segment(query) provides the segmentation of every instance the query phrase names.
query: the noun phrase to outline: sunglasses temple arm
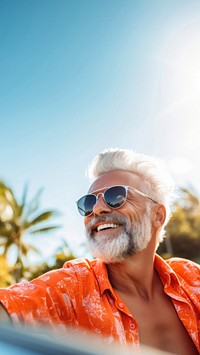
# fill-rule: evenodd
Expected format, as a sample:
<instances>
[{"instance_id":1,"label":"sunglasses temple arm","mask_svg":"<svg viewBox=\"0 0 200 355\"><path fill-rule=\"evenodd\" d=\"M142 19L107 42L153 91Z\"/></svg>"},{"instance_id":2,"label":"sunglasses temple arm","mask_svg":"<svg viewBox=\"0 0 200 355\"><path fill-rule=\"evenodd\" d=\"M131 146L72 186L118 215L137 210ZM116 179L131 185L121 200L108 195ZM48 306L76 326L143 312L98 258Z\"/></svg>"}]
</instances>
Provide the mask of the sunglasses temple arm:
<instances>
[{"instance_id":1,"label":"sunglasses temple arm","mask_svg":"<svg viewBox=\"0 0 200 355\"><path fill-rule=\"evenodd\" d=\"M153 202L157 204L159 202L157 202L150 197L146 194L134 188L135 191L139 194L143 196L148 198L149 199Z\"/></svg>"}]
</instances>

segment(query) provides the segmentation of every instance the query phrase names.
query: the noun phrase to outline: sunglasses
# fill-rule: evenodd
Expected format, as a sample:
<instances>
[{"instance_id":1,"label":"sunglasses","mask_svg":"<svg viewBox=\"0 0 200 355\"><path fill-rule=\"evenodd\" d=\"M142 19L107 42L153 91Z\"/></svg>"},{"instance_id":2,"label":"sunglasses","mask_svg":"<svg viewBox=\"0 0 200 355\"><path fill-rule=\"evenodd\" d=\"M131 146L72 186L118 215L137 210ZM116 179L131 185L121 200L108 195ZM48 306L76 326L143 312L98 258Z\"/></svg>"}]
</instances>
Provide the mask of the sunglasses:
<instances>
[{"instance_id":1,"label":"sunglasses","mask_svg":"<svg viewBox=\"0 0 200 355\"><path fill-rule=\"evenodd\" d=\"M79 213L84 217L89 216L93 213L93 209L96 204L98 200L100 195L102 196L104 201L106 205L113 209L117 209L123 206L125 203L127 199L128 189L130 189L142 196L146 197L155 203L158 203L146 194L132 187L123 185L115 185L117 186L112 186L108 188L103 192L100 192L96 194L91 193L83 196L76 202Z\"/></svg>"}]
</instances>

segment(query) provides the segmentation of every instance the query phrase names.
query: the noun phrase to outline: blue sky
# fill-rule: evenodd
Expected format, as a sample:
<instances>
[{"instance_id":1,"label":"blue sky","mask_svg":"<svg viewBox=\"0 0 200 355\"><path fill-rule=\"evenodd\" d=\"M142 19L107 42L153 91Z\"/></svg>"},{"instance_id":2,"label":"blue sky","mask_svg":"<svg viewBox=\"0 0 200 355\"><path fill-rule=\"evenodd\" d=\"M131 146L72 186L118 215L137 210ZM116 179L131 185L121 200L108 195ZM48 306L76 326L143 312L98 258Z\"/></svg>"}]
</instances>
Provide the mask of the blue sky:
<instances>
[{"instance_id":1,"label":"blue sky","mask_svg":"<svg viewBox=\"0 0 200 355\"><path fill-rule=\"evenodd\" d=\"M108 147L130 148L143 153L152 154L165 160L178 185L191 184L200 192L200 172L199 167L200 155L199 124L200 108L199 100L200 90L200 2L189 0L70 0L1 0L0 5L0 125L1 129L0 150L0 178L7 182L20 198L25 182L30 184L30 198L40 187L44 187L41 203L41 209L55 208L63 212L60 221L64 226L61 230L46 237L35 236L36 243L43 251L44 258L49 256L55 249L61 238L65 239L78 257L81 253L79 246L84 239L83 221L76 211L75 201L87 191L89 185L84 173L88 164L95 154Z\"/></svg>"}]
</instances>

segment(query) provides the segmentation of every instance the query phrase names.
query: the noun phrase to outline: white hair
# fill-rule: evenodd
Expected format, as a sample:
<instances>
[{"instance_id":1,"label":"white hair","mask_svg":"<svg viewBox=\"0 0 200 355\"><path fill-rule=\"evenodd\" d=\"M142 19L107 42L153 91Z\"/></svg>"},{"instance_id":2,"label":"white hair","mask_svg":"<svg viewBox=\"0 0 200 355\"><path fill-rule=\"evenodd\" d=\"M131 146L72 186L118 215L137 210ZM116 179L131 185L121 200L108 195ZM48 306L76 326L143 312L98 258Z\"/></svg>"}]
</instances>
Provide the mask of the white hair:
<instances>
[{"instance_id":1,"label":"white hair","mask_svg":"<svg viewBox=\"0 0 200 355\"><path fill-rule=\"evenodd\" d=\"M142 178L143 192L147 193L152 199L159 203L164 205L166 209L166 217L165 224L167 223L170 217L170 205L172 200L174 188L173 180L162 161L149 155L140 154L132 150L126 149L111 148L103 151L95 156L88 168L87 174L90 180L93 181L103 174L107 172L118 170L128 171L133 173ZM159 237L160 241L163 239L164 233L163 230Z\"/></svg>"}]
</instances>

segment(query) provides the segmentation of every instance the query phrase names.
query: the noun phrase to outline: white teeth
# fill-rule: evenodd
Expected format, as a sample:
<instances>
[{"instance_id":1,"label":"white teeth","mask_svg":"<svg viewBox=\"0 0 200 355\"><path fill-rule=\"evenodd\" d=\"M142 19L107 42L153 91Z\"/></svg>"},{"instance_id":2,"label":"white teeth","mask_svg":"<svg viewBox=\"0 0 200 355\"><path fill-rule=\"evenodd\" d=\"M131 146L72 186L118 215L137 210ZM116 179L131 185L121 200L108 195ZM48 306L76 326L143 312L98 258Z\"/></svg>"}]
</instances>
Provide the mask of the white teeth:
<instances>
[{"instance_id":1,"label":"white teeth","mask_svg":"<svg viewBox=\"0 0 200 355\"><path fill-rule=\"evenodd\" d=\"M111 228L116 228L120 226L117 224L109 223L111 224L102 224L97 227L97 230L98 232L104 229Z\"/></svg>"}]
</instances>

